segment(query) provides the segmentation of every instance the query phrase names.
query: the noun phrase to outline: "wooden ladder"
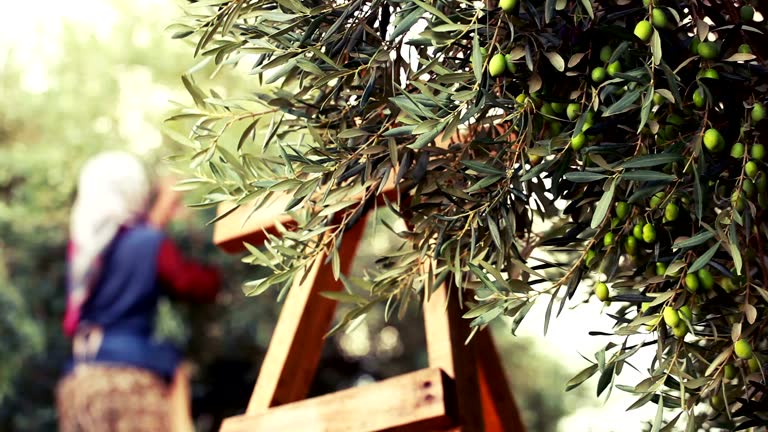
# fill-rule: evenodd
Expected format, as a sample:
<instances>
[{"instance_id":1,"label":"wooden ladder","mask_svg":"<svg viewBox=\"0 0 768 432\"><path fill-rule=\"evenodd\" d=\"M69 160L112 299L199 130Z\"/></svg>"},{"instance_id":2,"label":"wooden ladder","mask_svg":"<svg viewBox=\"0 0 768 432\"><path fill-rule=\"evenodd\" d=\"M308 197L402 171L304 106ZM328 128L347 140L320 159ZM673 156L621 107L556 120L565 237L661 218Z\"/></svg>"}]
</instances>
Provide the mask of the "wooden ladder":
<instances>
[{"instance_id":1,"label":"wooden ladder","mask_svg":"<svg viewBox=\"0 0 768 432\"><path fill-rule=\"evenodd\" d=\"M294 431L313 432L417 431L521 432L525 430L513 396L509 388L499 356L487 329L476 334L468 345L464 343L469 334L468 322L462 319L458 300L447 301L449 289L445 284L430 295L423 308L429 367L384 380L308 399L307 395L320 359L325 335L333 321L336 302L319 295L321 291L338 291L343 289L341 280L335 280L326 255L320 254L304 275L298 275L287 296L245 414L225 419L220 432ZM278 200L247 218L253 212L244 206L214 225L214 242L229 253L244 250L243 242L259 245L265 238L264 232L274 232L275 220L288 225L291 219L281 211L285 206ZM347 275L366 226L365 216L345 233L339 250L342 273ZM221 205L219 212L227 211L230 206Z\"/></svg>"}]
</instances>

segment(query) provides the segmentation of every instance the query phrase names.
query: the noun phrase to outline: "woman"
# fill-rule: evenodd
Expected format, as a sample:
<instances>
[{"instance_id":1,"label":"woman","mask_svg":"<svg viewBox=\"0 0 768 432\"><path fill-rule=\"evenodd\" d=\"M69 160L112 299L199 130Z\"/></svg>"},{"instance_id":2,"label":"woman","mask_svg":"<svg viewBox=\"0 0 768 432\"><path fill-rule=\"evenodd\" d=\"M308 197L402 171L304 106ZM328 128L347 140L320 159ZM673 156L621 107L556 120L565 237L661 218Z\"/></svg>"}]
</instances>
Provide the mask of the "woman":
<instances>
[{"instance_id":1,"label":"woman","mask_svg":"<svg viewBox=\"0 0 768 432\"><path fill-rule=\"evenodd\" d=\"M152 341L157 303L161 296L200 302L213 302L218 289L219 275L214 269L185 260L174 245L161 231L177 206L177 196L168 186L160 188L154 206L150 209L150 183L143 165L136 157L124 152L105 152L87 161L80 175L77 196L71 217L68 257L68 292L67 307L63 323L65 333L73 339L73 359L57 390L61 432L158 431L171 431L169 384L182 357L174 347Z\"/></svg>"}]
</instances>

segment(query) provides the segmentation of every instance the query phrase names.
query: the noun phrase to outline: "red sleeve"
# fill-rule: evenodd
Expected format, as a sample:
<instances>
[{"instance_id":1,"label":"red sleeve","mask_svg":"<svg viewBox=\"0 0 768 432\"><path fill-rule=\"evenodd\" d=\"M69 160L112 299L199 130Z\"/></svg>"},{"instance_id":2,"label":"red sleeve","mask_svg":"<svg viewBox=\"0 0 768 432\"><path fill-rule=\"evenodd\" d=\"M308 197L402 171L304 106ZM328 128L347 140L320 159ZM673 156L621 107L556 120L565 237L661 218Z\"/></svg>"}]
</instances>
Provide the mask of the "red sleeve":
<instances>
[{"instance_id":1,"label":"red sleeve","mask_svg":"<svg viewBox=\"0 0 768 432\"><path fill-rule=\"evenodd\" d=\"M218 272L215 268L207 266L185 259L181 253L172 241L165 239L161 245L157 262L158 276L161 283L169 292L171 296L185 300L204 303L213 301L217 295L220 283L220 277Z\"/></svg>"}]
</instances>

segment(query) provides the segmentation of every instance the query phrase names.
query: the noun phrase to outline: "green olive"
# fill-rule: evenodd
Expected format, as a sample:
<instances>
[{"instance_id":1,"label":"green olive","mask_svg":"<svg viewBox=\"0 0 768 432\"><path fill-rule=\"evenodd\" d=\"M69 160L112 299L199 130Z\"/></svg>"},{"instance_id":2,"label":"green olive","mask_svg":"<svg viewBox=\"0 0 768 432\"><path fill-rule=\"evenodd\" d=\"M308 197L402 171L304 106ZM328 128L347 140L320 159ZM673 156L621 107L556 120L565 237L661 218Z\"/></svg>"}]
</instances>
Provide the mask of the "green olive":
<instances>
[{"instance_id":1,"label":"green olive","mask_svg":"<svg viewBox=\"0 0 768 432\"><path fill-rule=\"evenodd\" d=\"M689 47L690 51L695 54L698 54L698 47L701 43L700 39L696 36L695 36L691 38L691 41Z\"/></svg>"},{"instance_id":2,"label":"green olive","mask_svg":"<svg viewBox=\"0 0 768 432\"><path fill-rule=\"evenodd\" d=\"M677 326L672 327L672 334L679 339L683 339L685 335L686 335L688 331L688 327L685 323L681 321Z\"/></svg>"},{"instance_id":3,"label":"green olive","mask_svg":"<svg viewBox=\"0 0 768 432\"><path fill-rule=\"evenodd\" d=\"M756 103L753 107L751 114L752 121L756 123L760 121L765 118L766 113L765 109L763 105L759 103Z\"/></svg>"},{"instance_id":4,"label":"green olive","mask_svg":"<svg viewBox=\"0 0 768 432\"><path fill-rule=\"evenodd\" d=\"M595 285L595 294L598 299L604 302L608 300L610 295L609 290L606 284L602 282L599 283Z\"/></svg>"},{"instance_id":5,"label":"green olive","mask_svg":"<svg viewBox=\"0 0 768 432\"><path fill-rule=\"evenodd\" d=\"M518 3L518 0L500 0L499 6L501 7L504 12L509 13L513 12L516 7Z\"/></svg>"},{"instance_id":6,"label":"green olive","mask_svg":"<svg viewBox=\"0 0 768 432\"><path fill-rule=\"evenodd\" d=\"M613 245L615 236L613 233L609 232L607 233L606 233L603 239L604 246L608 247L609 246Z\"/></svg>"},{"instance_id":7,"label":"green olive","mask_svg":"<svg viewBox=\"0 0 768 432\"><path fill-rule=\"evenodd\" d=\"M543 104L540 110L540 113L545 116L550 117L555 116L555 112L554 109L550 103L547 103Z\"/></svg>"},{"instance_id":8,"label":"green olive","mask_svg":"<svg viewBox=\"0 0 768 432\"><path fill-rule=\"evenodd\" d=\"M587 266L591 266L592 262L595 258L596 257L596 253L595 251L590 249L587 253L585 258L585 262Z\"/></svg>"},{"instance_id":9,"label":"green olive","mask_svg":"<svg viewBox=\"0 0 768 432\"><path fill-rule=\"evenodd\" d=\"M571 103L567 105L566 110L566 114L569 120L573 121L574 120L579 116L581 110L581 106L579 104L575 103Z\"/></svg>"},{"instance_id":10,"label":"green olive","mask_svg":"<svg viewBox=\"0 0 768 432\"><path fill-rule=\"evenodd\" d=\"M753 355L752 347L749 342L743 339L740 339L734 343L733 349L736 356L741 359L751 359Z\"/></svg>"},{"instance_id":11,"label":"green olive","mask_svg":"<svg viewBox=\"0 0 768 432\"><path fill-rule=\"evenodd\" d=\"M652 12L652 22L654 27L661 28L665 28L668 24L667 17L662 8L654 8Z\"/></svg>"},{"instance_id":12,"label":"green olive","mask_svg":"<svg viewBox=\"0 0 768 432\"><path fill-rule=\"evenodd\" d=\"M742 21L746 22L750 22L753 20L755 11L753 7L749 5L745 5L740 8L740 14Z\"/></svg>"},{"instance_id":13,"label":"green olive","mask_svg":"<svg viewBox=\"0 0 768 432\"><path fill-rule=\"evenodd\" d=\"M506 54L505 56L506 70L513 74L517 72L517 67L514 62L514 56L511 54Z\"/></svg>"},{"instance_id":14,"label":"green olive","mask_svg":"<svg viewBox=\"0 0 768 432\"><path fill-rule=\"evenodd\" d=\"M679 207L673 202L671 202L666 206L665 211L665 216L666 220L670 221L674 221L678 218L679 212Z\"/></svg>"},{"instance_id":15,"label":"green olive","mask_svg":"<svg viewBox=\"0 0 768 432\"><path fill-rule=\"evenodd\" d=\"M614 61L614 62L608 65L607 70L608 75L612 77L617 73L621 73L622 69L620 62L616 61Z\"/></svg>"},{"instance_id":16,"label":"green olive","mask_svg":"<svg viewBox=\"0 0 768 432\"><path fill-rule=\"evenodd\" d=\"M702 288L708 291L714 288L715 282L713 277L710 271L706 268L702 268L697 271L697 276Z\"/></svg>"},{"instance_id":17,"label":"green olive","mask_svg":"<svg viewBox=\"0 0 768 432\"><path fill-rule=\"evenodd\" d=\"M744 198L740 192L738 191L734 191L731 197L731 202L732 206L736 211L741 212L745 210L746 206L746 204Z\"/></svg>"},{"instance_id":18,"label":"green olive","mask_svg":"<svg viewBox=\"0 0 768 432\"><path fill-rule=\"evenodd\" d=\"M691 308L687 305L682 305L678 310L681 319L690 323L692 323L693 319L693 314Z\"/></svg>"},{"instance_id":19,"label":"green olive","mask_svg":"<svg viewBox=\"0 0 768 432\"><path fill-rule=\"evenodd\" d=\"M599 84L605 80L607 75L606 69L602 67L597 67L592 70L591 75L592 81Z\"/></svg>"},{"instance_id":20,"label":"green olive","mask_svg":"<svg viewBox=\"0 0 768 432\"><path fill-rule=\"evenodd\" d=\"M657 276L662 276L666 273L667 267L666 263L660 262L656 262L655 265L655 272Z\"/></svg>"},{"instance_id":21,"label":"green olive","mask_svg":"<svg viewBox=\"0 0 768 432\"><path fill-rule=\"evenodd\" d=\"M762 161L765 157L765 149L763 144L756 143L751 146L750 151L750 157L758 161Z\"/></svg>"},{"instance_id":22,"label":"green olive","mask_svg":"<svg viewBox=\"0 0 768 432\"><path fill-rule=\"evenodd\" d=\"M757 176L755 180L756 185L758 192L762 193L767 191L768 189L768 176L764 171L760 171Z\"/></svg>"},{"instance_id":23,"label":"green olive","mask_svg":"<svg viewBox=\"0 0 768 432\"><path fill-rule=\"evenodd\" d=\"M735 158L739 159L743 158L745 151L745 147L743 143L736 143L732 146L730 155Z\"/></svg>"},{"instance_id":24,"label":"green olive","mask_svg":"<svg viewBox=\"0 0 768 432\"><path fill-rule=\"evenodd\" d=\"M613 52L611 47L609 46L611 45L606 45L601 48L599 55L600 61L607 63L610 59L611 56Z\"/></svg>"},{"instance_id":25,"label":"green olive","mask_svg":"<svg viewBox=\"0 0 768 432\"><path fill-rule=\"evenodd\" d=\"M719 79L719 75L717 71L714 69L710 68L701 72L699 75L700 78Z\"/></svg>"},{"instance_id":26,"label":"green olive","mask_svg":"<svg viewBox=\"0 0 768 432\"><path fill-rule=\"evenodd\" d=\"M637 23L634 29L634 35L644 42L648 42L650 39L653 31L651 23L646 20L644 20Z\"/></svg>"},{"instance_id":27,"label":"green olive","mask_svg":"<svg viewBox=\"0 0 768 432\"><path fill-rule=\"evenodd\" d=\"M700 86L699 88L698 88L694 91L693 96L693 101L694 105L698 108L703 108L706 104L706 95L704 91Z\"/></svg>"},{"instance_id":28,"label":"green olive","mask_svg":"<svg viewBox=\"0 0 768 432\"><path fill-rule=\"evenodd\" d=\"M656 231L652 223L647 223L643 226L642 233L643 241L650 244L651 243L655 242L656 238Z\"/></svg>"},{"instance_id":29,"label":"green olive","mask_svg":"<svg viewBox=\"0 0 768 432\"><path fill-rule=\"evenodd\" d=\"M659 191L651 197L650 203L651 209L658 208L664 200L667 194L663 191Z\"/></svg>"},{"instance_id":30,"label":"green olive","mask_svg":"<svg viewBox=\"0 0 768 432\"><path fill-rule=\"evenodd\" d=\"M633 228L633 232L632 234L636 239L641 240L643 239L643 235L642 224L638 223Z\"/></svg>"},{"instance_id":31,"label":"green olive","mask_svg":"<svg viewBox=\"0 0 768 432\"><path fill-rule=\"evenodd\" d=\"M697 51L698 53L703 59L710 60L717 58L719 55L719 46L713 42L706 41L708 42L702 42L698 44Z\"/></svg>"},{"instance_id":32,"label":"green olive","mask_svg":"<svg viewBox=\"0 0 768 432\"><path fill-rule=\"evenodd\" d=\"M742 189L744 193L747 198L751 198L755 195L756 189L754 182L750 179L749 178L744 180L742 184Z\"/></svg>"},{"instance_id":33,"label":"green olive","mask_svg":"<svg viewBox=\"0 0 768 432\"><path fill-rule=\"evenodd\" d=\"M620 219L624 219L628 216L631 209L631 205L624 201L620 201L615 204L615 212L616 216Z\"/></svg>"},{"instance_id":34,"label":"green olive","mask_svg":"<svg viewBox=\"0 0 768 432\"><path fill-rule=\"evenodd\" d=\"M666 306L663 311L663 317L666 324L673 328L677 326L680 321L680 317L678 313L674 308L670 306Z\"/></svg>"},{"instance_id":35,"label":"green olive","mask_svg":"<svg viewBox=\"0 0 768 432\"><path fill-rule=\"evenodd\" d=\"M489 72L492 77L497 77L503 75L507 68L506 65L506 58L504 54L499 53L494 55L491 59L489 63Z\"/></svg>"},{"instance_id":36,"label":"green olive","mask_svg":"<svg viewBox=\"0 0 768 432\"><path fill-rule=\"evenodd\" d=\"M725 408L725 404L723 399L722 396L716 394L711 397L710 401L712 408L716 411L721 411Z\"/></svg>"},{"instance_id":37,"label":"green olive","mask_svg":"<svg viewBox=\"0 0 768 432\"><path fill-rule=\"evenodd\" d=\"M759 171L759 167L755 161L749 161L744 165L744 170L747 176L753 179L756 177Z\"/></svg>"},{"instance_id":38,"label":"green olive","mask_svg":"<svg viewBox=\"0 0 768 432\"><path fill-rule=\"evenodd\" d=\"M697 275L694 273L689 273L685 276L684 283L686 288L689 292L694 293L698 290L700 284Z\"/></svg>"},{"instance_id":39,"label":"green olive","mask_svg":"<svg viewBox=\"0 0 768 432\"><path fill-rule=\"evenodd\" d=\"M626 252L630 255L634 255L637 251L637 240L636 238L632 236L628 236L625 240L625 248Z\"/></svg>"},{"instance_id":40,"label":"green olive","mask_svg":"<svg viewBox=\"0 0 768 432\"><path fill-rule=\"evenodd\" d=\"M585 145L586 141L586 137L582 132L571 138L571 146L574 151L578 151Z\"/></svg>"},{"instance_id":41,"label":"green olive","mask_svg":"<svg viewBox=\"0 0 768 432\"><path fill-rule=\"evenodd\" d=\"M713 128L709 128L705 133L703 139L704 144L709 151L714 152L719 152L724 148L725 144L724 138L722 136L719 131Z\"/></svg>"}]
</instances>

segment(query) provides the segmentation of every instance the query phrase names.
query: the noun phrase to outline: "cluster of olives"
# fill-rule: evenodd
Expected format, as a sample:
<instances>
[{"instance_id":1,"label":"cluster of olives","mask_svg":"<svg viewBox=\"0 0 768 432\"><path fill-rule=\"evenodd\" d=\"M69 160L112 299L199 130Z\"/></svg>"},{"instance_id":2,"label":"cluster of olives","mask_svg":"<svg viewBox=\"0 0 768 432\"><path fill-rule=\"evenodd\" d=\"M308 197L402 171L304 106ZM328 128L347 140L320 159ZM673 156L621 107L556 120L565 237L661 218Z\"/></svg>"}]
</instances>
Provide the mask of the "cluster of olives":
<instances>
[{"instance_id":1,"label":"cluster of olives","mask_svg":"<svg viewBox=\"0 0 768 432\"><path fill-rule=\"evenodd\" d=\"M752 345L747 341L743 339L739 339L733 345L733 353L735 356L735 362L726 363L722 367L720 372L726 384L738 378L738 370L739 366L743 367L746 373L758 373L761 369L761 364L753 353ZM725 401L720 390L711 396L710 401L711 406L717 411L722 411L725 407ZM737 388L730 388L730 392L726 386L726 390L731 394L731 400L735 397L740 397L742 392Z\"/></svg>"},{"instance_id":2,"label":"cluster of olives","mask_svg":"<svg viewBox=\"0 0 768 432\"><path fill-rule=\"evenodd\" d=\"M733 208L740 212L746 210L746 200L757 198L757 204L762 208L768 208L768 178L762 167L766 152L763 144L755 142L748 146L740 142L735 142L730 149L730 156L742 163L742 172L740 186L733 191L731 197L731 203ZM711 128L704 133L703 144L711 153L721 153L726 149L727 145L723 137L717 129ZM765 107L760 103L755 103L751 109L750 116L752 123L756 124L765 118ZM721 192L725 192L723 185Z\"/></svg>"},{"instance_id":3,"label":"cluster of olives","mask_svg":"<svg viewBox=\"0 0 768 432\"><path fill-rule=\"evenodd\" d=\"M490 60L488 64L488 71L492 78L501 76L507 72L514 73L516 72L516 67L510 55L508 54L496 53ZM502 0L498 3L500 7L505 13L509 14L513 13L517 8L518 4L518 0ZM483 49L482 50L483 55L487 55L487 50Z\"/></svg>"}]
</instances>

